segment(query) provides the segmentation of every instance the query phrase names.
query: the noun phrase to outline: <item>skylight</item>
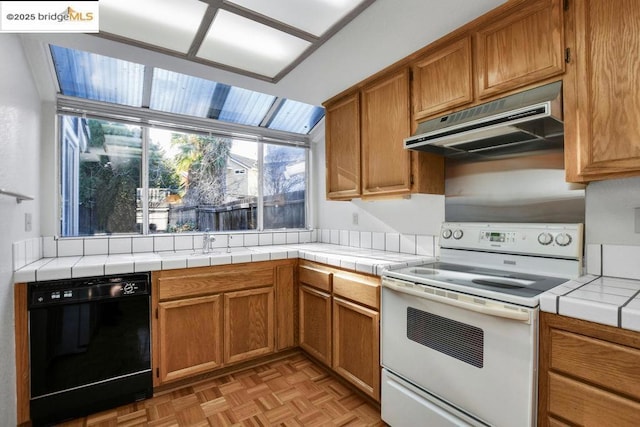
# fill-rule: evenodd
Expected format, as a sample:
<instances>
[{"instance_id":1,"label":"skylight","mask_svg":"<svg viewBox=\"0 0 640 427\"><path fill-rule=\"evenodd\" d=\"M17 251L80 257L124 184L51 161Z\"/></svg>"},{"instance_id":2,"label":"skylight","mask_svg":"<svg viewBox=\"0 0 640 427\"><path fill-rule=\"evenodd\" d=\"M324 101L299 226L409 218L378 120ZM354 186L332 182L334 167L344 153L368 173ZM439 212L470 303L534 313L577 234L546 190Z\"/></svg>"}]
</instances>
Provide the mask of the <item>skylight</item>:
<instances>
[{"instance_id":1,"label":"skylight","mask_svg":"<svg viewBox=\"0 0 640 427\"><path fill-rule=\"evenodd\" d=\"M144 107L161 112L219 120L225 122L302 134L308 134L324 116L324 108L211 81L158 68L154 68L152 73L145 73L146 66L92 53L70 49L51 45L51 52L61 94L84 99L136 107ZM145 100L145 86L151 87ZM149 76L150 82L145 82L145 76Z\"/></svg>"}]
</instances>

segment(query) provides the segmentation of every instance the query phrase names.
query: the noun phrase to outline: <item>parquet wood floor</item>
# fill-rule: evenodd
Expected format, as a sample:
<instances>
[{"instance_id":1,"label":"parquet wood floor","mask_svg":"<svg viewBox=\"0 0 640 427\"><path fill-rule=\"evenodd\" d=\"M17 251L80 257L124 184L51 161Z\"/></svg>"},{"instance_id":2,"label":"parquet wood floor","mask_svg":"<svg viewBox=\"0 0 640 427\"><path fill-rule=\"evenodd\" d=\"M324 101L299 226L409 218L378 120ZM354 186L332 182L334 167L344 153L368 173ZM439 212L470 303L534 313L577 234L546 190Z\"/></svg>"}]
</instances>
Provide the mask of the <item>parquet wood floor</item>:
<instances>
[{"instance_id":1,"label":"parquet wood floor","mask_svg":"<svg viewBox=\"0 0 640 427\"><path fill-rule=\"evenodd\" d=\"M60 427L163 426L194 426L311 426L386 426L381 420L379 410L333 377L324 369L303 354L299 353L277 361L156 395L150 399L60 424Z\"/></svg>"}]
</instances>

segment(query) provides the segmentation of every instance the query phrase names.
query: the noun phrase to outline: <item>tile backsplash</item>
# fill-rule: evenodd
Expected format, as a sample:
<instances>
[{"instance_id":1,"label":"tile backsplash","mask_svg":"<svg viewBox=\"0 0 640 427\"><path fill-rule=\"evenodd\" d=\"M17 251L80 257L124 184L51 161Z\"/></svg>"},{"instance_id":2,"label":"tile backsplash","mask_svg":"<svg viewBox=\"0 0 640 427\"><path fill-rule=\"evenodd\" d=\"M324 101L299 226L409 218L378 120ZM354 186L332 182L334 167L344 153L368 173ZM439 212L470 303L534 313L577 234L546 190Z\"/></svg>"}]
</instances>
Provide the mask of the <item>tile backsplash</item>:
<instances>
[{"instance_id":1,"label":"tile backsplash","mask_svg":"<svg viewBox=\"0 0 640 427\"><path fill-rule=\"evenodd\" d=\"M638 261L640 258L640 246L630 245L600 244L589 244L587 247L587 257L586 261L587 269L587 273L597 275L640 280L640 265Z\"/></svg>"},{"instance_id":2,"label":"tile backsplash","mask_svg":"<svg viewBox=\"0 0 640 427\"><path fill-rule=\"evenodd\" d=\"M30 239L13 243L13 265L14 271L42 258L97 255L112 255L153 252L192 250L202 248L203 233L187 234L140 236L106 236L79 238L59 238L52 236ZM434 256L436 252L437 236L363 231L322 229L316 230L230 233L214 233L215 240L211 245L216 248L315 243L326 243L357 248L430 256Z\"/></svg>"}]
</instances>

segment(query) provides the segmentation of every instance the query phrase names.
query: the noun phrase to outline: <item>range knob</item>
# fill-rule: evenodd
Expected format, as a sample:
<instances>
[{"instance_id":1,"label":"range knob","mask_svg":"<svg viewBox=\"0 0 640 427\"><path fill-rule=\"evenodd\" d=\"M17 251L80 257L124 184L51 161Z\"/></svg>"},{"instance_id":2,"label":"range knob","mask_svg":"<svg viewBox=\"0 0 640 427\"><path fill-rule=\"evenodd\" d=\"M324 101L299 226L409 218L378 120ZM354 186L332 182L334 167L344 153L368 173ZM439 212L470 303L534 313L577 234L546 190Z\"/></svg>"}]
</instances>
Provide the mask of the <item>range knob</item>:
<instances>
[{"instance_id":1,"label":"range knob","mask_svg":"<svg viewBox=\"0 0 640 427\"><path fill-rule=\"evenodd\" d=\"M568 246L572 241L572 239L570 235L566 233L559 233L555 238L555 242L560 246Z\"/></svg>"},{"instance_id":2,"label":"range knob","mask_svg":"<svg viewBox=\"0 0 640 427\"><path fill-rule=\"evenodd\" d=\"M538 242L543 245L549 245L552 241L553 243L553 237L550 233L546 232L542 232L544 233L540 233L538 237Z\"/></svg>"},{"instance_id":3,"label":"range knob","mask_svg":"<svg viewBox=\"0 0 640 427\"><path fill-rule=\"evenodd\" d=\"M462 238L463 236L463 231L459 229L456 229L453 233L453 235L454 239L458 240Z\"/></svg>"},{"instance_id":4,"label":"range knob","mask_svg":"<svg viewBox=\"0 0 640 427\"><path fill-rule=\"evenodd\" d=\"M452 231L450 229L446 228L444 229L443 229L441 234L444 239L449 239L452 235Z\"/></svg>"}]
</instances>

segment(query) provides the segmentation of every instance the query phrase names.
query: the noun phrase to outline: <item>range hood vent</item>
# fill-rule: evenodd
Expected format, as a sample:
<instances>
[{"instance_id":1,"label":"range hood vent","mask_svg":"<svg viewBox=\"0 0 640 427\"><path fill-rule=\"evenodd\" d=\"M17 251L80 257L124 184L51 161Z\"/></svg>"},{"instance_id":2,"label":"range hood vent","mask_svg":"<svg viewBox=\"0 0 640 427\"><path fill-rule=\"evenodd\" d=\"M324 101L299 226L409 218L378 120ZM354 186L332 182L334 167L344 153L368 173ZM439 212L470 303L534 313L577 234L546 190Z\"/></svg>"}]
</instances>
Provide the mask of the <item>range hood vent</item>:
<instances>
[{"instance_id":1,"label":"range hood vent","mask_svg":"<svg viewBox=\"0 0 640 427\"><path fill-rule=\"evenodd\" d=\"M548 149L556 149L562 146L564 129L562 119L561 82L557 82L512 95L465 110L426 121L419 124L415 135L404 140L405 148L439 154L451 157L487 157L510 156Z\"/></svg>"}]
</instances>

